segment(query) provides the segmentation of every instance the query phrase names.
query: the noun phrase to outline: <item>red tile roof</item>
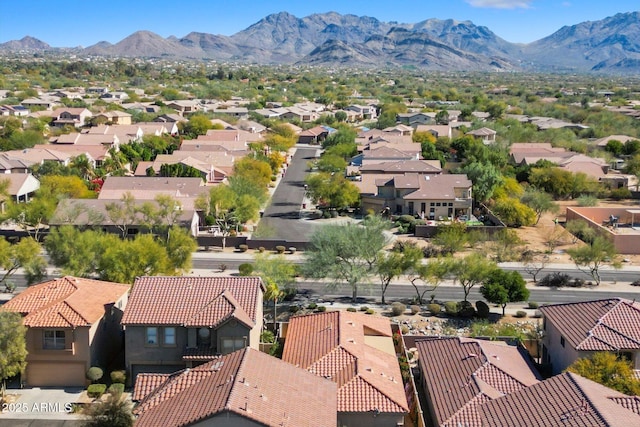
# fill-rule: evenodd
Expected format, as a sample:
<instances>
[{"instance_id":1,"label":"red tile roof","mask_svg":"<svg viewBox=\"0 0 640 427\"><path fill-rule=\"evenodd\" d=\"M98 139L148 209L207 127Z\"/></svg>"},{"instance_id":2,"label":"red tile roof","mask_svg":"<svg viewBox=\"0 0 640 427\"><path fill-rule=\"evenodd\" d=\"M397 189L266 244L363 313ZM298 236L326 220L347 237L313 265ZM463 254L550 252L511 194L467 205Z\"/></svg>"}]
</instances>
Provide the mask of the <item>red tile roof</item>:
<instances>
[{"instance_id":1,"label":"red tile roof","mask_svg":"<svg viewBox=\"0 0 640 427\"><path fill-rule=\"evenodd\" d=\"M90 326L101 319L105 313L105 306L116 302L129 291L130 285L67 276L47 281L29 287L2 306L2 310L18 312L24 316L24 323L27 327L50 328L73 328L83 326Z\"/></svg>"},{"instance_id":2,"label":"red tile roof","mask_svg":"<svg viewBox=\"0 0 640 427\"><path fill-rule=\"evenodd\" d=\"M435 418L434 423L439 426L481 426L478 407L485 402L524 388L538 382L538 374L520 349L503 343L461 338L435 338L416 341L416 346L418 350L420 367L434 411Z\"/></svg>"},{"instance_id":3,"label":"red tile roof","mask_svg":"<svg viewBox=\"0 0 640 427\"><path fill-rule=\"evenodd\" d=\"M398 413L408 412L408 407L398 362L396 356L367 343L367 336L386 337L390 340L392 334L389 320L385 318L341 311L322 313L295 317L291 319L288 327L282 359L288 362L306 369L319 376L332 379L339 387L337 400L338 412L366 412L376 410L381 412Z\"/></svg>"},{"instance_id":4,"label":"red tile roof","mask_svg":"<svg viewBox=\"0 0 640 427\"><path fill-rule=\"evenodd\" d=\"M575 349L583 351L614 351L628 349L640 349L640 303L620 298L614 298L584 302L550 305L539 307L548 322L552 323L571 345Z\"/></svg>"},{"instance_id":5,"label":"red tile roof","mask_svg":"<svg viewBox=\"0 0 640 427\"><path fill-rule=\"evenodd\" d=\"M141 401L135 412L138 416L136 427L162 427L186 426L228 412L267 426L308 426L321 427L336 426L336 386L333 382L325 380L273 357L247 347L195 368L183 370L171 375L141 374L137 377L133 399Z\"/></svg>"},{"instance_id":6,"label":"red tile roof","mask_svg":"<svg viewBox=\"0 0 640 427\"><path fill-rule=\"evenodd\" d=\"M257 323L258 303L262 300L258 297L264 290L264 285L259 277L199 277L154 276L136 278L122 321L123 325L176 325L192 327L215 327L231 318L235 319L249 327L253 327Z\"/></svg>"},{"instance_id":7,"label":"red tile roof","mask_svg":"<svg viewBox=\"0 0 640 427\"><path fill-rule=\"evenodd\" d=\"M627 396L573 373L563 373L519 391L483 404L478 410L481 416L483 426L492 427L510 426L515 427L581 426L599 426L618 427L640 425L640 416L638 412L638 397Z\"/></svg>"}]
</instances>

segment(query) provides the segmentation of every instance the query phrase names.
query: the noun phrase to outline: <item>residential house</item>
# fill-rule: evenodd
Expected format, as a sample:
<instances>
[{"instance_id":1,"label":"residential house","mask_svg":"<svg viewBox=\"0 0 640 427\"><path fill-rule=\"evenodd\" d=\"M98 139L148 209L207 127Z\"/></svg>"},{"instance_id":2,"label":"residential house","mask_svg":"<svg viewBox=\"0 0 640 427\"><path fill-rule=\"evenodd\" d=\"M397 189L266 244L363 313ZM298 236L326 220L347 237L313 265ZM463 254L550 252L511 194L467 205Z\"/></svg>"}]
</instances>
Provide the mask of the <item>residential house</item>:
<instances>
[{"instance_id":1,"label":"residential house","mask_svg":"<svg viewBox=\"0 0 640 427\"><path fill-rule=\"evenodd\" d=\"M359 167L349 166L347 169L349 176L355 176L356 184L360 190L360 194L377 194L377 189L376 182L381 179L389 178L391 176L412 173L436 175L442 172L439 160L408 160L373 162L366 162Z\"/></svg>"},{"instance_id":2,"label":"residential house","mask_svg":"<svg viewBox=\"0 0 640 427\"><path fill-rule=\"evenodd\" d=\"M83 134L108 136L115 137L119 143L125 144L131 142L141 142L144 135L145 134L141 127L137 124L129 125L112 125L102 124L90 128L83 131Z\"/></svg>"},{"instance_id":3,"label":"residential house","mask_svg":"<svg viewBox=\"0 0 640 427\"><path fill-rule=\"evenodd\" d=\"M226 151L191 151L177 150L169 155L158 155L154 161L146 162L139 162L136 170L134 176L149 176L149 168L153 169L153 175L159 175L162 164L181 164L192 167L200 171L204 180L208 183L213 184L223 182L233 171L234 162L243 156L236 156Z\"/></svg>"},{"instance_id":4,"label":"residential house","mask_svg":"<svg viewBox=\"0 0 640 427\"><path fill-rule=\"evenodd\" d=\"M50 280L29 287L0 307L0 310L20 313L23 317L23 322L27 329L27 366L22 381L30 387L54 386L58 387L85 386L87 382L85 375L90 366L100 366L107 369L122 349L123 336L120 321L127 302L130 285L67 276Z\"/></svg>"},{"instance_id":5,"label":"residential house","mask_svg":"<svg viewBox=\"0 0 640 427\"><path fill-rule=\"evenodd\" d=\"M115 110L112 111L107 111L96 115L95 118L101 118L105 121L112 124L117 125L132 125L132 115L126 112Z\"/></svg>"},{"instance_id":6,"label":"residential house","mask_svg":"<svg viewBox=\"0 0 640 427\"><path fill-rule=\"evenodd\" d=\"M332 133L336 132L336 130L328 126L324 126L320 125L303 131L298 134L298 142L304 144L320 144Z\"/></svg>"},{"instance_id":7,"label":"residential house","mask_svg":"<svg viewBox=\"0 0 640 427\"><path fill-rule=\"evenodd\" d=\"M109 92L109 88L107 87L91 87L87 88L87 93L97 94L102 95L100 94L105 94Z\"/></svg>"},{"instance_id":8,"label":"residential house","mask_svg":"<svg viewBox=\"0 0 640 427\"><path fill-rule=\"evenodd\" d=\"M97 199L116 200L121 200L126 193L130 194L135 200L153 200L159 195L166 195L172 197L181 204L183 209L190 210L194 208L195 201L201 193L208 191L202 178L194 177L127 177L109 176L105 180Z\"/></svg>"},{"instance_id":9,"label":"residential house","mask_svg":"<svg viewBox=\"0 0 640 427\"><path fill-rule=\"evenodd\" d=\"M375 195L369 195L363 194L361 203L364 210L372 209L377 212L387 208L396 214L419 215L424 218L429 219L454 218L465 215L470 218L472 207L472 182L463 174L450 174L428 175L413 173L406 173L402 175L398 175L382 178L376 181L377 191Z\"/></svg>"},{"instance_id":10,"label":"residential house","mask_svg":"<svg viewBox=\"0 0 640 427\"><path fill-rule=\"evenodd\" d=\"M551 365L551 369L554 374L562 372L575 361L580 358L588 357L597 351L609 351L626 357L633 365L634 369L640 373L640 318L640 303L620 298L605 299L573 303L547 305L539 307L543 317L544 337L542 343L542 362Z\"/></svg>"},{"instance_id":11,"label":"residential house","mask_svg":"<svg viewBox=\"0 0 640 427\"><path fill-rule=\"evenodd\" d=\"M395 426L404 425L404 417L409 411L401 374L393 342L390 322L386 318L344 311L328 312L292 317L287 328L282 360L307 370L318 376L332 380L338 384L337 397L338 425L342 427L369 426Z\"/></svg>"},{"instance_id":12,"label":"residential house","mask_svg":"<svg viewBox=\"0 0 640 427\"><path fill-rule=\"evenodd\" d=\"M145 113L150 113L152 114L157 113L161 110L160 106L147 102L143 103L139 102L134 102L130 103L125 103L121 104L124 109L130 111Z\"/></svg>"},{"instance_id":13,"label":"residential house","mask_svg":"<svg viewBox=\"0 0 640 427\"><path fill-rule=\"evenodd\" d=\"M640 424L640 397L625 395L574 373L565 372L526 388L489 401L479 406L480 421L479 425L487 427L504 427L590 426L625 427Z\"/></svg>"},{"instance_id":14,"label":"residential house","mask_svg":"<svg viewBox=\"0 0 640 427\"><path fill-rule=\"evenodd\" d=\"M178 114L163 114L159 116L157 116L154 120L155 122L170 123L187 122L188 120L184 118L184 117Z\"/></svg>"},{"instance_id":15,"label":"residential house","mask_svg":"<svg viewBox=\"0 0 640 427\"><path fill-rule=\"evenodd\" d=\"M259 277L156 277L138 277L134 284L122 322L125 328L125 358L128 372L134 380L139 373L170 373L186 368L190 368L215 359L220 355L228 354L245 347L258 348L263 322L263 302L264 284Z\"/></svg>"},{"instance_id":16,"label":"residential house","mask_svg":"<svg viewBox=\"0 0 640 427\"><path fill-rule=\"evenodd\" d=\"M42 108L46 110L51 110L57 103L54 101L49 99L35 98L29 98L22 101L21 104L23 107L30 108Z\"/></svg>"},{"instance_id":17,"label":"residential house","mask_svg":"<svg viewBox=\"0 0 640 427\"><path fill-rule=\"evenodd\" d=\"M131 237L141 233L158 232L149 228L149 220L142 211L149 204L158 211L164 208L154 200L136 200L129 206L123 204L122 199L63 199L58 203L49 223L52 228L69 225L85 229L89 228L108 233L118 234L122 237ZM200 218L197 211L192 207L185 208L181 206L173 212L167 212L161 219L161 226L176 226L186 229L193 237L197 236L200 223Z\"/></svg>"},{"instance_id":18,"label":"residential house","mask_svg":"<svg viewBox=\"0 0 640 427\"><path fill-rule=\"evenodd\" d=\"M249 113L247 107L230 107L228 108L219 108L213 109L213 113L218 114L222 114L226 115L231 116L238 119L249 119Z\"/></svg>"},{"instance_id":19,"label":"residential house","mask_svg":"<svg viewBox=\"0 0 640 427\"><path fill-rule=\"evenodd\" d=\"M397 114L397 122L413 127L420 125L430 125L435 124L435 120L436 112L411 112L407 113L401 113Z\"/></svg>"},{"instance_id":20,"label":"residential house","mask_svg":"<svg viewBox=\"0 0 640 427\"><path fill-rule=\"evenodd\" d=\"M99 96L99 98L107 102L116 102L120 103L129 99L129 96L126 92L122 91L115 91L113 92L106 92Z\"/></svg>"},{"instance_id":21,"label":"residential house","mask_svg":"<svg viewBox=\"0 0 640 427\"><path fill-rule=\"evenodd\" d=\"M466 135L470 135L479 140L485 145L493 145L496 141L496 136L497 132L492 129L485 127L477 129L467 132Z\"/></svg>"},{"instance_id":22,"label":"residential house","mask_svg":"<svg viewBox=\"0 0 640 427\"><path fill-rule=\"evenodd\" d=\"M522 348L508 345L502 342L480 340L458 337L426 338L415 342L419 360L420 380L425 394L426 406L425 410L429 417L427 424L436 427L483 426L480 409L482 404L524 389L537 383L540 377Z\"/></svg>"},{"instance_id":23,"label":"residential house","mask_svg":"<svg viewBox=\"0 0 640 427\"><path fill-rule=\"evenodd\" d=\"M78 128L79 127L83 127L86 123L93 115L87 108L59 108L53 111L52 116L53 120L51 124L56 127L71 126Z\"/></svg>"},{"instance_id":24,"label":"residential house","mask_svg":"<svg viewBox=\"0 0 640 427\"><path fill-rule=\"evenodd\" d=\"M29 169L30 164L22 159L16 157L11 154L13 153L5 152L0 152L0 176L7 174L17 173L22 174L27 173Z\"/></svg>"},{"instance_id":25,"label":"residential house","mask_svg":"<svg viewBox=\"0 0 640 427\"><path fill-rule=\"evenodd\" d=\"M367 105L363 105L353 104L345 108L346 111L351 111L356 114L355 119L359 121L366 120L375 120L377 117L377 110L375 106Z\"/></svg>"},{"instance_id":26,"label":"residential house","mask_svg":"<svg viewBox=\"0 0 640 427\"><path fill-rule=\"evenodd\" d=\"M180 115L184 116L184 115L200 111L204 109L202 104L198 101L194 100L176 100L170 102L166 104L167 107L176 110Z\"/></svg>"},{"instance_id":27,"label":"residential house","mask_svg":"<svg viewBox=\"0 0 640 427\"><path fill-rule=\"evenodd\" d=\"M55 145L54 150L61 150L61 146L89 147L99 147L104 151L114 148L117 150L121 142L120 138L116 134L88 133L82 133L74 132L67 134L63 134L51 137L49 141L54 145Z\"/></svg>"},{"instance_id":28,"label":"residential house","mask_svg":"<svg viewBox=\"0 0 640 427\"><path fill-rule=\"evenodd\" d=\"M452 128L450 125L417 125L415 131L416 132L427 132L432 134L436 138L445 137L450 139L453 137Z\"/></svg>"},{"instance_id":29,"label":"residential house","mask_svg":"<svg viewBox=\"0 0 640 427\"><path fill-rule=\"evenodd\" d=\"M29 109L21 105L0 105L0 116L15 116L20 117L27 116L31 113Z\"/></svg>"},{"instance_id":30,"label":"residential house","mask_svg":"<svg viewBox=\"0 0 640 427\"><path fill-rule=\"evenodd\" d=\"M40 181L30 173L12 173L8 174L0 174L0 183L8 181L8 185L7 194L12 197L13 200L17 202L28 202L34 193L40 188Z\"/></svg>"},{"instance_id":31,"label":"residential house","mask_svg":"<svg viewBox=\"0 0 640 427\"><path fill-rule=\"evenodd\" d=\"M280 427L285 426L308 427L335 427L337 422L336 407L336 384L278 359L250 348L245 348L223 356L218 356L203 365L169 374L138 374L132 400L139 402L133 413L137 416L136 426L145 427L228 426Z\"/></svg>"},{"instance_id":32,"label":"residential house","mask_svg":"<svg viewBox=\"0 0 640 427\"><path fill-rule=\"evenodd\" d=\"M310 111L300 107L295 106L285 108L286 111L280 115L280 118L287 120L297 120L301 122L312 122L318 119L320 116L319 112L315 111Z\"/></svg>"},{"instance_id":33,"label":"residential house","mask_svg":"<svg viewBox=\"0 0 640 427\"><path fill-rule=\"evenodd\" d=\"M609 141L615 140L625 144L629 141L639 141L640 138L637 138L625 135L611 135L606 137L597 139L594 142L595 145L602 148L606 147Z\"/></svg>"}]
</instances>

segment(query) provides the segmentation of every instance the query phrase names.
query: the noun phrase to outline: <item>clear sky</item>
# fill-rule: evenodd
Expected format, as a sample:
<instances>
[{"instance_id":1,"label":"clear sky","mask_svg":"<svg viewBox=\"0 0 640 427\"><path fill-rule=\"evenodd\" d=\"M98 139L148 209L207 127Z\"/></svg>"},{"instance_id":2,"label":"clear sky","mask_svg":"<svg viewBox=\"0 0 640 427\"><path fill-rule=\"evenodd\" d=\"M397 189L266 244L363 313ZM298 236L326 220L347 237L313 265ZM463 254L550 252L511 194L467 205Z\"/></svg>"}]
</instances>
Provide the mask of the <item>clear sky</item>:
<instances>
[{"instance_id":1,"label":"clear sky","mask_svg":"<svg viewBox=\"0 0 640 427\"><path fill-rule=\"evenodd\" d=\"M164 37L173 36L182 37L193 31L226 35L231 35L246 28L269 14L286 11L300 18L315 13L334 12L374 17L381 21L395 21L405 23L414 23L431 18L443 19L470 20L476 25L486 26L498 36L510 42L527 43L547 36L566 25L572 25L585 21L596 21L619 13L640 10L639 0L366 0L177 0L109 0L101 2L81 0L66 0L62 2L53 2L46 0L0 0L0 43L30 35L56 47L90 46L100 41L116 43L137 30L149 30Z\"/></svg>"}]
</instances>

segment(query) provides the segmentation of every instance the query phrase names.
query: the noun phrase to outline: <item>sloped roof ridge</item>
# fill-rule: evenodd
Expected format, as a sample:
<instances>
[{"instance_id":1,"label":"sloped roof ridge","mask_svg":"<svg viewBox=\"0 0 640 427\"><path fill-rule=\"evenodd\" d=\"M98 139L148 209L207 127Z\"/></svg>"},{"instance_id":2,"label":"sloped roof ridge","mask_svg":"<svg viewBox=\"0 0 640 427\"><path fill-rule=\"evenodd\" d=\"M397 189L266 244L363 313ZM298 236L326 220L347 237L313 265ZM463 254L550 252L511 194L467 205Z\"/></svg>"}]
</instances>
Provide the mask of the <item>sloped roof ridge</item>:
<instances>
[{"instance_id":1,"label":"sloped roof ridge","mask_svg":"<svg viewBox=\"0 0 640 427\"><path fill-rule=\"evenodd\" d=\"M570 372L566 372L569 379L584 400L588 403L590 407L597 415L601 419L610 424L606 421L607 417L599 409L595 403L583 389L582 385L577 381L576 382L577 374Z\"/></svg>"},{"instance_id":2,"label":"sloped roof ridge","mask_svg":"<svg viewBox=\"0 0 640 427\"><path fill-rule=\"evenodd\" d=\"M237 390L241 387L238 384L238 379L243 371L247 363L247 359L249 358L249 346L244 348L240 363L235 372L235 376L233 379L233 383L230 391L226 397L226 401L224 405L223 404L223 409L246 416L248 414L238 411L232 407L231 403L237 394L241 392Z\"/></svg>"},{"instance_id":3,"label":"sloped roof ridge","mask_svg":"<svg viewBox=\"0 0 640 427\"><path fill-rule=\"evenodd\" d=\"M183 320L183 325L187 324L205 313L205 310L209 309L214 303L218 302L220 298L225 294L226 289L222 289L215 297L210 300L205 304L196 312L189 317ZM224 298L235 308L237 308L228 298ZM224 320L225 320L230 316L225 316L218 324Z\"/></svg>"},{"instance_id":4,"label":"sloped roof ridge","mask_svg":"<svg viewBox=\"0 0 640 427\"><path fill-rule=\"evenodd\" d=\"M78 315L78 317L85 321L87 325L91 324L91 322L87 319L77 310L70 304L69 305L68 301L65 300L61 302L76 314ZM60 310L59 312L60 316L71 325L73 326L73 324L70 319L68 319Z\"/></svg>"},{"instance_id":5,"label":"sloped roof ridge","mask_svg":"<svg viewBox=\"0 0 640 427\"><path fill-rule=\"evenodd\" d=\"M492 401L491 397L482 391L478 392L473 398L468 401L448 418L440 424L444 426L449 426L448 423L464 412L469 411L471 406L477 405L477 401L486 398ZM462 424L457 424L460 425Z\"/></svg>"},{"instance_id":6,"label":"sloped roof ridge","mask_svg":"<svg viewBox=\"0 0 640 427\"><path fill-rule=\"evenodd\" d=\"M486 359L484 363L482 364L476 372L472 373L472 377L474 376L482 370L486 369L487 367L491 367L498 370L502 374L506 376L524 387L527 387L527 385L511 374L499 366L491 362L489 357L484 353L484 349L480 347L482 352ZM505 394L501 390L500 393ZM493 385L490 386L495 389Z\"/></svg>"},{"instance_id":7,"label":"sloped roof ridge","mask_svg":"<svg viewBox=\"0 0 640 427\"><path fill-rule=\"evenodd\" d=\"M354 379L357 378L368 384L371 388L375 390L399 408L400 408L401 412L408 410L409 408L404 407L403 405L395 400L390 396L378 387L373 384L369 381L363 376L358 373L354 377Z\"/></svg>"},{"instance_id":8,"label":"sloped roof ridge","mask_svg":"<svg viewBox=\"0 0 640 427\"><path fill-rule=\"evenodd\" d=\"M223 322L229 318L234 318L241 322L246 324L246 326L252 327L256 324L251 318L251 316L247 313L239 302L231 292L226 289L222 291L221 297L226 299L234 308L230 315L223 319L217 324L219 324ZM247 318L252 324L247 324Z\"/></svg>"},{"instance_id":9,"label":"sloped roof ridge","mask_svg":"<svg viewBox=\"0 0 640 427\"><path fill-rule=\"evenodd\" d=\"M189 372L191 368L186 368L181 370L174 372L170 374L156 374L159 375L166 375L166 379L143 398L138 404L134 410L134 414L137 413L148 410L151 406L152 407L156 406L163 401L161 400L152 405L151 404L153 400L160 392L164 391L164 387L178 378L184 374ZM141 373L144 375L149 373Z\"/></svg>"},{"instance_id":10,"label":"sloped roof ridge","mask_svg":"<svg viewBox=\"0 0 640 427\"><path fill-rule=\"evenodd\" d=\"M611 301L615 300L618 301L616 305L607 311L592 327L587 333L587 337L578 344L579 347L586 342L589 338L594 338L616 349L617 347L605 341L603 338L595 336L593 332L597 326L602 326L622 336L627 339L640 345L640 341L634 339L626 335L615 329L610 325L606 323L607 318L612 316L614 311L617 311L621 305L625 305L637 311L640 316L640 310L631 301L618 297L606 299L593 301L593 302L604 301Z\"/></svg>"}]
</instances>

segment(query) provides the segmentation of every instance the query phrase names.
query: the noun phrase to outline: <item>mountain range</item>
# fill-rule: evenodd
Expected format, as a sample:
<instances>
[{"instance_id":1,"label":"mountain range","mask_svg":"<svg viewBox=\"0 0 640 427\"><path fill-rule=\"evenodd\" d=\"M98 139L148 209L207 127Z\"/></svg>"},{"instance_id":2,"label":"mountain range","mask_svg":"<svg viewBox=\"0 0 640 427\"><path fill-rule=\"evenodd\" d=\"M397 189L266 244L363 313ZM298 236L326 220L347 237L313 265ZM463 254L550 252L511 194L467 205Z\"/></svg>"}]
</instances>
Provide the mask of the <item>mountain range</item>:
<instances>
[{"instance_id":1,"label":"mountain range","mask_svg":"<svg viewBox=\"0 0 640 427\"><path fill-rule=\"evenodd\" d=\"M71 51L79 55L121 57L147 57L218 60L270 64L295 64L299 65L381 67L413 66L429 70L502 71L540 71L595 72L607 74L627 74L640 72L640 12L621 13L598 21L590 21L562 28L547 37L528 44L510 43L497 36L487 27L474 25L471 21L429 19L413 24L380 21L376 18L331 12L298 18L284 11L267 16L249 27L231 36L193 32L181 38L172 36L165 38L148 31L138 31L115 44L104 41L86 48L55 48L30 36L0 44L0 52Z\"/></svg>"}]
</instances>

